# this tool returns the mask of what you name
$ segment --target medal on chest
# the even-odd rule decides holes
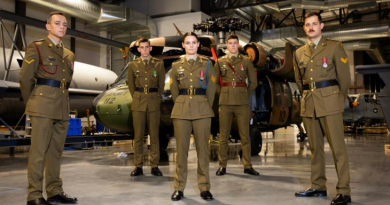
[[[322,60],[323,64],[323,68],[327,68],[328,66],[326,57],[323,57]]]
[[[204,72],[202,71],[200,71],[200,80],[202,80],[203,82],[204,78]]]
[[[157,77],[157,72],[155,71],[153,71],[153,76],[156,77]]]
[[[242,63],[240,66],[240,70],[243,71],[244,71],[244,67]]]

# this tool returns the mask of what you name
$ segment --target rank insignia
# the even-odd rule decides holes
[[[173,81],[173,79],[170,79],[170,85],[172,85]]]
[[[211,77],[212,82],[216,83],[214,82],[216,82],[216,78],[213,74]]]
[[[26,58],[24,61],[29,64],[30,64],[35,61],[35,59],[31,59],[29,62]]]
[[[348,62],[348,58],[341,58],[341,62],[346,63]]]

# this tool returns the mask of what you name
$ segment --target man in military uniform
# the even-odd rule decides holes
[[[130,63],[128,71],[128,86],[133,99],[131,107],[133,116],[134,138],[134,163],[136,167],[130,176],[138,176],[143,174],[143,141],[145,130],[145,125],[147,121],[151,143],[150,152],[151,173],[155,176],[162,176],[162,172],[159,170],[158,165],[160,157],[159,138],[160,110],[161,96],[164,90],[165,76],[165,70],[163,61],[157,59],[150,56],[150,52],[152,48],[149,40],[145,38],[141,38],[138,42],[139,43],[138,50],[141,53],[141,57]]]
[[[69,114],[69,104],[68,89],[72,78],[74,66],[74,54],[63,45],[61,39],[65,36],[67,28],[67,21],[63,13],[57,12],[53,12],[48,16],[46,27],[49,33],[47,37],[29,44],[26,53],[22,66],[20,74],[20,88],[23,99],[26,104],[26,115],[29,115],[32,126],[31,143],[28,164],[28,190],[27,205],[47,205],[58,202],[63,203],[76,203],[77,199],[69,196],[65,194],[62,187],[63,183],[60,177],[60,169],[62,152],[64,145],[68,128]],[[45,170],[46,191],[48,199],[47,202],[43,197],[43,174]]]
[[[304,29],[308,38],[308,42],[296,51],[294,58],[294,68],[296,81],[302,94],[301,107],[301,115],[307,132],[312,155],[311,166],[311,186],[307,189],[302,191],[296,192],[296,196],[300,197],[323,196],[327,196],[326,185],[324,148],[324,137],[325,135],[330,145],[335,163],[338,178],[338,182],[336,186],[337,191],[337,195],[331,202],[332,205],[343,205],[351,202],[350,191],[351,193],[350,185],[349,162],[344,137],[342,114],[350,83],[350,75],[348,62],[348,58],[341,43],[336,41],[330,40],[322,36],[321,31],[324,26],[321,17],[318,13],[311,12],[305,15],[305,20]]]
[[[220,135],[219,158],[219,168],[216,173],[216,175],[221,176],[226,174],[226,170],[228,157],[228,139],[230,134],[233,117],[236,116],[241,142],[243,162],[244,164],[244,173],[252,175],[260,175],[257,171],[252,168],[251,159],[251,149],[249,136],[250,120],[249,97],[258,85],[256,73],[252,63],[249,58],[238,53],[239,42],[238,38],[235,34],[231,34],[228,38],[227,43],[228,55],[218,59],[218,61],[215,65],[215,73],[218,79],[222,76],[222,81],[218,85],[218,91],[220,91],[219,104]],[[249,81],[249,85],[247,85],[247,80]]]

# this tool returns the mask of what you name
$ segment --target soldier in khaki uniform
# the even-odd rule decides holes
[[[151,142],[150,151],[151,174],[158,176],[162,176],[162,172],[159,170],[158,165],[160,157],[159,148],[159,135],[160,113],[161,96],[164,90],[165,76],[165,70],[163,61],[157,59],[150,56],[150,51],[152,50],[149,39],[142,38],[138,41],[139,45],[138,50],[141,55],[141,57],[130,63],[128,71],[128,86],[133,99],[131,107],[133,116],[134,138],[134,163],[136,167],[130,176],[138,176],[143,174],[143,140],[146,121],[147,123]]]
[[[210,135],[211,117],[215,117],[212,109],[216,88],[216,78],[213,71],[212,62],[197,55],[197,50],[199,46],[198,38],[194,32],[184,34],[182,46],[186,49],[186,56],[177,61],[172,64],[172,69],[170,75],[170,89],[175,103],[172,111],[171,118],[173,118],[174,128],[174,133],[177,145],[177,152],[176,173],[174,179],[174,186],[175,190],[171,198],[173,201],[177,201],[184,197],[183,191],[186,185],[188,169],[187,164],[188,153],[190,142],[191,132],[193,132],[196,146],[198,161],[198,167],[197,171],[198,179],[198,186],[201,192],[200,196],[205,200],[212,200],[214,196],[210,193],[209,164],[209,145],[208,143]]]
[[[46,28],[49,32],[48,37],[31,43],[28,46],[20,74],[20,87],[23,99],[26,104],[26,109],[25,113],[30,116],[32,127],[31,143],[28,164],[28,190],[27,205],[47,205],[51,202],[70,203],[76,203],[77,199],[69,196],[65,194],[62,187],[63,183],[60,177],[60,169],[62,152],[64,145],[68,128],[69,114],[68,89],[73,76],[74,55],[71,51],[64,47],[61,40],[65,34],[67,29],[67,22],[64,14],[57,12],[52,12],[47,20]],[[47,201],[42,197],[43,189],[43,174],[45,170],[46,191],[48,199]]]
[[[231,34],[228,38],[227,42],[227,46],[229,53],[228,55],[218,59],[218,63],[215,64],[215,73],[218,79],[222,76],[222,83],[217,85],[220,92],[219,103],[220,136],[219,157],[219,168],[216,173],[217,176],[221,176],[226,174],[226,170],[228,157],[228,140],[230,133],[233,116],[236,116],[241,142],[244,167],[244,173],[252,175],[259,175],[259,173],[252,168],[251,161],[251,150],[249,134],[250,120],[249,97],[258,85],[255,70],[252,63],[249,58],[238,53],[238,38],[235,34]],[[249,85],[247,85],[247,80],[249,81]]]
[[[327,39],[321,35],[321,31],[324,26],[321,17],[318,13],[311,12],[305,15],[305,20],[304,29],[309,40],[306,44],[297,50],[294,59],[295,78],[302,94],[301,107],[301,115],[303,119],[304,125],[308,133],[310,147],[312,152],[311,169],[311,184],[310,188],[296,193],[295,195],[304,197],[319,196],[327,196],[326,185],[324,148],[324,136],[326,136],[332,151],[338,177],[338,182],[336,186],[337,191],[337,195],[331,202],[332,205],[343,205],[351,202],[350,191],[351,193],[350,185],[349,162],[344,137],[342,114],[350,83],[350,76],[348,58],[340,42]]]

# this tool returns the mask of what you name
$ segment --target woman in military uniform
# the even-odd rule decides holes
[[[184,34],[182,45],[186,52],[186,55],[172,64],[172,69],[170,75],[170,89],[175,103],[172,111],[171,118],[173,118],[174,129],[174,133],[177,145],[177,156],[176,173],[174,179],[174,186],[175,190],[171,198],[174,201],[178,201],[184,196],[183,192],[186,185],[187,177],[187,162],[191,133],[193,133],[196,146],[198,161],[198,167],[197,171],[198,179],[198,186],[201,192],[200,196],[205,200],[212,200],[214,196],[210,193],[209,164],[209,155],[208,142],[210,134],[211,119],[214,115],[212,107],[216,89],[216,78],[214,74],[212,62],[209,60],[198,55],[197,54],[199,43],[197,35],[192,32]]]

